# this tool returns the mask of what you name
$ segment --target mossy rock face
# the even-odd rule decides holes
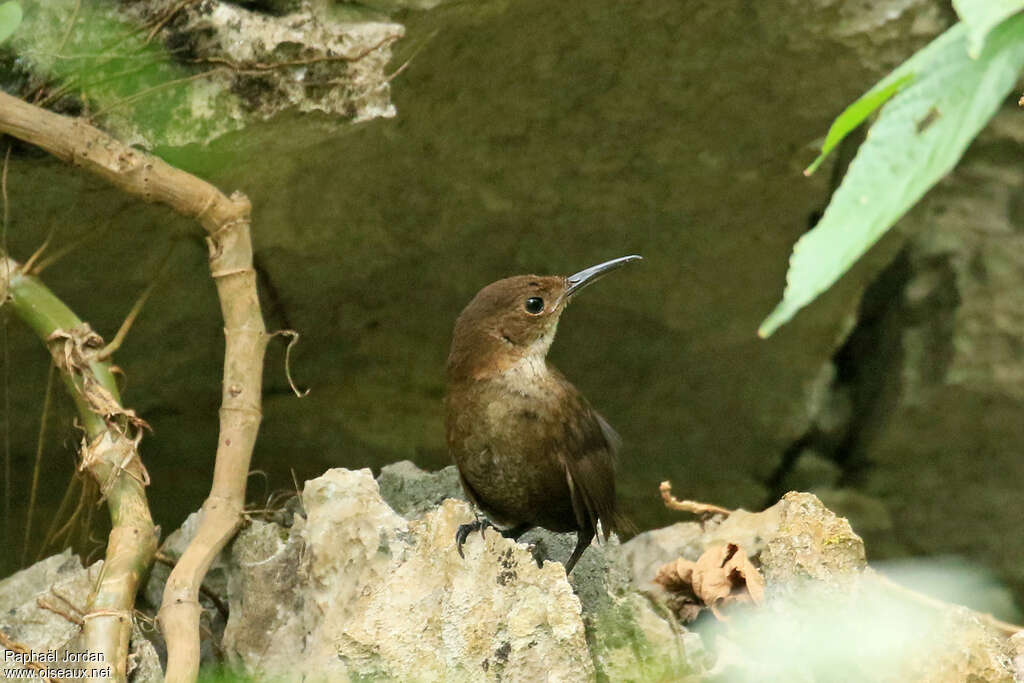
[[[49,107],[71,98],[86,115],[125,142],[153,149],[208,143],[224,134],[288,111],[329,113],[343,122],[395,115],[384,69],[391,57],[391,45],[403,37],[405,28],[380,13],[301,0],[273,0],[263,7],[246,7],[218,0],[182,5],[166,0],[147,0],[120,7],[113,4],[83,5],[72,0],[41,0],[35,3],[12,38],[10,48],[19,60],[1,71],[18,93]]]

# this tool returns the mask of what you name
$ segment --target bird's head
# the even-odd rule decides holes
[[[501,372],[509,365],[525,358],[543,360],[554,338],[560,316],[574,296],[585,287],[616,268],[642,258],[634,255],[614,259],[591,267],[569,276],[548,276],[522,275],[499,280],[482,288],[457,318],[448,363],[449,379],[479,378],[493,372]]]

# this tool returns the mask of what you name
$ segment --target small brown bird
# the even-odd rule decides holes
[[[490,519],[460,526],[455,537],[459,554],[469,533],[493,523],[503,528],[502,535],[516,540],[535,525],[557,532],[577,531],[577,545],[565,566],[567,575],[592,541],[599,521],[605,536],[630,524],[616,509],[615,482],[615,455],[620,442],[616,433],[584,397],[546,358],[560,317],[573,296],[602,275],[642,257],[626,256],[593,266],[568,277],[524,275],[500,280],[484,287],[458,316],[447,364],[447,442],[468,498]]]

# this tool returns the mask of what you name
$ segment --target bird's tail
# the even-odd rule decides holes
[[[632,537],[639,533],[639,529],[631,519],[619,510],[614,510],[609,520],[601,519],[602,532],[603,540],[607,541],[610,534],[613,530],[621,540]]]

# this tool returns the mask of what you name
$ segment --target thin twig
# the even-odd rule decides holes
[[[145,39],[144,44],[148,44],[163,27],[168,22],[179,12],[191,5],[195,4],[200,0],[184,0],[177,5],[166,12],[162,17],[158,19]]]
[[[84,620],[77,615],[74,615],[67,611],[45,600],[45,596],[39,596],[36,601],[37,606],[48,611],[52,612],[81,627],[84,625]]]
[[[297,386],[292,377],[290,368],[291,366],[290,356],[293,346],[300,340],[300,334],[294,330],[279,330],[271,334],[271,336],[284,336],[290,338],[286,348],[285,361],[285,368],[286,378],[294,394],[299,398],[303,398],[310,393],[310,388],[300,390]]]
[[[875,571],[874,575],[882,586],[925,605],[944,610],[956,605],[913,590],[894,581],[885,575]],[[1024,631],[1024,626],[1010,623],[999,619],[988,613],[970,610],[979,620],[1008,637],[1020,632]]]
[[[56,231],[56,226],[53,226],[48,233],[46,238],[43,242],[24,263],[21,268],[22,272],[28,274],[33,274],[33,265],[38,258],[46,251]]]
[[[407,69],[411,65],[413,57],[410,57],[398,68],[391,74],[385,77],[383,83],[389,83]]]
[[[76,488],[79,481],[79,475],[76,469],[72,475],[65,490],[62,500],[52,518],[46,533],[43,537],[43,541],[36,556],[35,561],[41,560],[46,549],[51,546],[53,540],[55,539],[57,526],[62,518],[73,497],[73,493]]]
[[[66,535],[69,542],[73,531],[73,526],[78,520],[79,516],[84,508],[86,508],[85,501],[88,493],[84,485],[83,489],[78,499],[78,503],[68,519],[52,537],[48,541],[47,545],[56,544],[61,537]]]
[[[439,31],[435,29],[417,45],[410,56],[391,74],[384,78],[384,83],[389,83],[404,71],[420,53],[433,38],[437,35]]]
[[[69,254],[90,240],[102,237],[105,233],[111,229],[114,224],[111,220],[103,223],[98,227],[88,231],[81,235],[67,242],[51,251],[49,256],[40,259],[31,274],[38,275],[44,270]]]
[[[98,118],[112,110],[144,97],[156,91],[173,86],[212,76],[225,70],[222,68],[216,68],[179,79],[164,82],[159,84],[139,91],[131,95],[112,103],[106,107],[92,114],[92,118]]]
[[[41,465],[42,455],[45,442],[45,437],[51,402],[53,379],[55,372],[55,365],[51,362],[48,366],[47,379],[39,431],[31,484],[24,538],[23,550],[21,560],[22,565],[26,564],[36,501]]]
[[[71,90],[74,85],[75,79],[75,75],[70,75],[65,82],[57,87],[46,96],[41,99],[39,97],[46,87],[45,83],[39,86],[34,97],[34,101],[37,106],[45,107]]]
[[[11,539],[10,530],[12,489],[11,484],[12,461],[10,435],[10,423],[11,405],[10,396],[9,349],[7,333],[7,314],[3,318],[3,356],[4,434],[3,438],[4,446],[4,481],[3,490],[4,502],[3,538],[6,546]],[[7,290],[6,284],[10,282],[10,262],[8,258],[7,239],[9,215],[7,189],[8,166],[11,153],[11,144],[8,144],[4,159],[0,187],[3,202],[2,227],[2,258],[5,270],[3,274],[5,285],[4,290]]]
[[[659,489],[663,500],[666,506],[670,509],[692,513],[702,517],[706,517],[718,514],[729,516],[733,511],[713,504],[704,503],[696,501],[686,500],[681,501],[674,497],[671,492],[671,485],[669,481],[663,481],[660,485]]]
[[[75,26],[81,6],[81,0],[76,0],[76,4],[68,23],[67,28],[55,52],[59,54],[65,47]],[[51,95],[44,98],[41,97],[45,87],[45,83],[37,88],[32,95],[32,99],[33,103],[39,106],[44,106],[51,99]]]
[[[121,325],[114,337],[99,353],[97,357],[101,361],[107,360],[116,351],[120,348],[128,332],[165,272],[177,243],[175,240],[158,266],[156,274],[150,283],[138,298]]]
[[[218,64],[240,73],[249,73],[273,71],[283,68],[313,65],[317,63],[342,61],[350,63],[359,61],[375,51],[400,39],[401,35],[392,34],[387,36],[375,44],[354,55],[321,55],[308,58],[267,63],[259,62],[244,64],[222,57],[207,57],[188,60],[193,63],[204,64]]]
[[[57,47],[56,52],[58,53],[62,52],[67,43],[74,28],[79,13],[81,8],[81,0],[76,0],[76,4],[68,23],[68,26],[60,42]]]
[[[61,593],[52,585],[49,590],[50,594],[51,594],[67,605],[69,609],[78,614],[84,615],[84,611],[69,598]]]

